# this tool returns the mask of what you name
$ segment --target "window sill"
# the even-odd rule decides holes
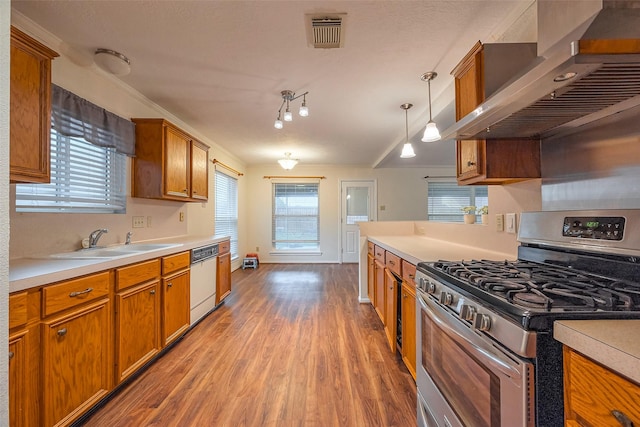
[[[318,256],[322,255],[322,251],[297,251],[293,250],[289,251],[285,251],[281,250],[277,251],[274,250],[269,252],[270,255],[279,256]]]

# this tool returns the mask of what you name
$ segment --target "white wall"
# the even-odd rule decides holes
[[[10,1],[0,1],[0,340],[3,344],[3,349],[0,353],[0,411],[0,425],[9,426],[8,403],[8,353],[7,349],[8,337],[8,295],[9,291],[8,278],[9,238],[9,149],[9,83],[10,65],[9,61],[10,53]]]

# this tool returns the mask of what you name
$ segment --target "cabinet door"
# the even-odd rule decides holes
[[[367,281],[367,292],[369,300],[374,304],[375,295],[374,291],[375,287],[375,277],[374,258],[372,254],[368,252],[367,257],[367,264],[368,268]]]
[[[409,283],[403,283],[402,288],[402,306],[401,310],[402,322],[402,354],[403,360],[415,381],[416,377],[416,304],[415,289]]]
[[[208,198],[208,147],[205,145],[197,141],[193,141],[191,148],[191,198],[202,201],[206,201]]]
[[[28,332],[25,330],[13,335],[9,339],[8,357],[9,361],[8,377],[9,395],[9,418],[10,426],[14,427],[27,426],[27,416],[28,394],[27,389],[28,385],[27,378],[28,369],[27,362],[27,341],[26,336]]]
[[[231,254],[229,252],[218,256],[218,262],[216,272],[217,277],[216,284],[216,305],[226,298],[231,292]]]
[[[482,174],[484,170],[484,163],[482,153],[484,141],[466,140],[458,140],[456,144],[457,152],[457,175],[459,180],[468,179]]]
[[[191,142],[184,134],[168,126],[165,129],[165,157],[164,180],[164,191],[167,196],[190,198],[190,158]]]
[[[374,307],[380,318],[384,325],[386,320],[385,315],[385,276],[384,272],[385,270],[384,265],[380,261],[376,259],[374,264],[375,270],[375,296]]]
[[[155,280],[116,294],[115,299],[116,327],[115,333],[116,369],[116,383],[119,383],[136,371],[160,351],[160,280]]]
[[[51,59],[59,55],[15,28],[11,27],[10,71],[10,182],[23,182],[46,183],[50,182],[49,142],[51,101],[50,97],[51,87]]]
[[[385,331],[392,353],[395,353],[396,347],[397,319],[397,282],[392,272],[387,268],[385,271],[385,309]]]
[[[163,320],[162,325],[163,335],[163,345],[167,345],[179,337],[189,328],[190,322],[190,272],[187,270],[182,272],[163,278]]]
[[[43,424],[49,426],[70,423],[107,394],[109,390],[112,376],[111,349],[110,304],[107,298],[77,309],[66,315],[42,322],[43,410]]]

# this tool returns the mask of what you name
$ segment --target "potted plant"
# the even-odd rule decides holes
[[[488,206],[486,205],[484,206],[483,206],[477,210],[477,213],[481,215],[481,223],[485,225],[489,224],[488,223]]]
[[[464,222],[467,224],[474,224],[475,222],[476,216],[475,211],[476,213],[476,206],[466,206],[461,208],[461,209],[464,213]]]

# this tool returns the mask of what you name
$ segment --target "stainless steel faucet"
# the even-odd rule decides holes
[[[131,238],[133,233],[130,230],[126,235],[125,245],[127,245],[131,244]]]
[[[99,240],[103,233],[108,233],[108,229],[97,229],[90,233],[89,238],[89,248],[93,248],[97,247],[98,240]]]

